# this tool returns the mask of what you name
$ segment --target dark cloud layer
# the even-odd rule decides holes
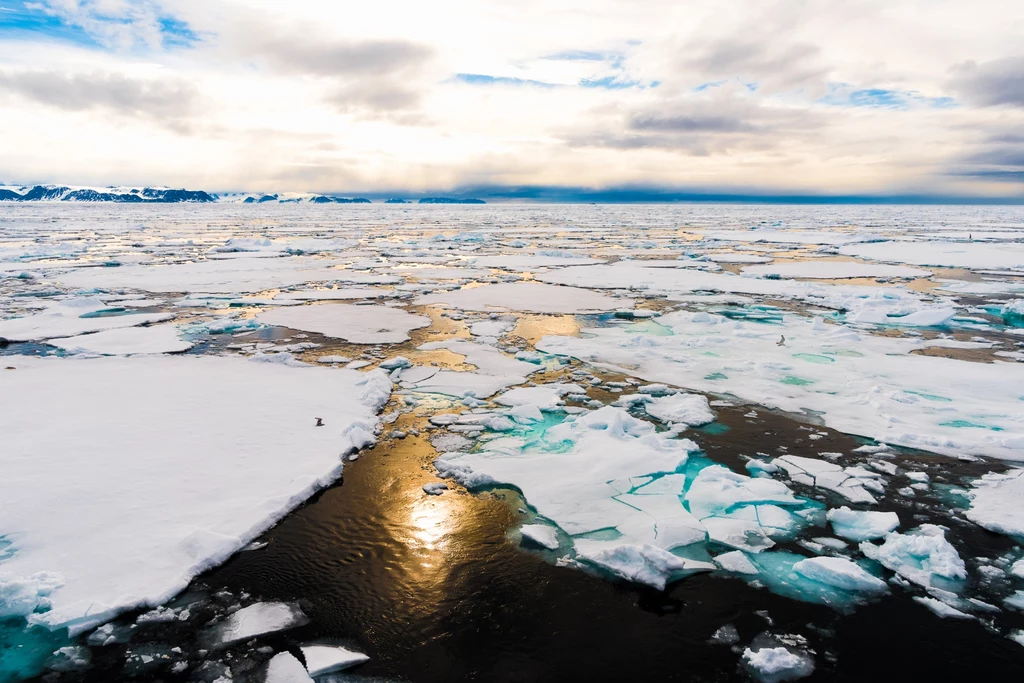
[[[126,115],[143,116],[166,122],[174,122],[191,113],[198,102],[198,94],[195,88],[186,82],[176,81],[154,81],[135,79],[116,73],[67,74],[51,71],[0,72],[0,90],[11,92],[43,104],[71,111],[103,109]]]
[[[1024,57],[1011,57],[978,64],[972,61],[956,66],[952,70],[954,75],[950,85],[952,89],[960,94],[964,99],[983,106],[995,106],[1004,105],[1024,107]]]

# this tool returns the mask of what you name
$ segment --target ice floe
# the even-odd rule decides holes
[[[965,515],[971,520],[983,527],[995,532],[1024,538],[1024,469],[1014,469],[1004,473],[990,473],[975,481],[973,487],[968,493],[972,503]]]
[[[50,610],[33,613],[29,618],[52,627],[68,626],[74,634],[107,620],[125,609],[161,604],[187,585],[193,576],[221,562],[342,472],[342,455],[374,442],[375,414],[390,395],[391,384],[383,373],[361,373],[218,357],[144,356],[132,358],[14,359],[15,371],[5,373],[0,412],[3,514],[0,531],[12,545],[13,554],[2,562],[6,580],[32,581],[41,575],[38,594],[50,602]],[[73,510],[73,514],[49,514],[54,510]],[[318,415],[327,428],[313,426]]]
[[[479,311],[502,310],[548,313],[576,314],[592,312],[599,312],[632,307],[632,300],[617,299],[604,294],[573,287],[561,287],[532,282],[528,283],[506,283],[490,284],[425,295],[417,298],[416,303],[424,305],[439,304],[467,311]]]
[[[306,667],[310,676],[315,677],[351,668],[370,659],[367,655],[341,646],[319,645],[304,645],[300,649],[306,663]]]
[[[784,315],[781,324],[750,323],[704,312],[675,312],[658,317],[658,325],[672,334],[655,334],[628,326],[583,329],[582,337],[546,336],[535,345],[540,351],[574,357],[649,380],[711,393],[726,393],[790,413],[811,413],[836,430],[873,437],[877,441],[957,456],[966,453],[1012,459],[1024,459],[1024,411],[1018,410],[1024,378],[1024,363],[980,363],[910,354],[913,350],[928,347],[928,341],[915,338],[887,338],[856,331],[845,325],[830,325],[819,319]]]
[[[430,318],[412,314],[400,309],[377,305],[365,306],[325,303],[269,310],[256,316],[261,323],[321,334],[359,344],[396,343],[409,340],[409,331],[429,326]]]
[[[905,534],[894,532],[887,534],[883,543],[878,545],[865,541],[860,544],[860,550],[867,557],[876,561],[910,581],[926,588],[954,585],[967,577],[965,564],[954,547],[946,540],[943,528],[930,524],[925,524]]]
[[[72,353],[79,353],[105,355],[124,355],[178,353],[186,351],[194,346],[193,342],[182,339],[178,325],[152,325],[148,326],[115,329],[72,337],[48,340],[48,344]]]
[[[255,603],[235,612],[223,621],[209,628],[204,635],[205,641],[212,647],[225,647],[238,642],[242,642],[259,636],[290,629],[306,624],[309,620],[298,606],[280,602]]]

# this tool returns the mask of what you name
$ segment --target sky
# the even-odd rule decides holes
[[[792,195],[931,195],[1021,198],[1024,194],[1024,2],[1001,0],[463,0],[346,2],[307,0],[0,0],[0,183],[56,183],[99,186],[157,184],[219,191],[360,193],[425,192],[474,188],[580,188]]]

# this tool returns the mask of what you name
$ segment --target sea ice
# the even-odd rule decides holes
[[[844,506],[827,511],[827,519],[831,524],[836,535],[855,541],[862,541],[882,538],[899,526],[899,518],[896,512],[882,512],[853,510]]]
[[[543,313],[580,314],[614,310],[631,306],[633,301],[613,298],[607,295],[579,288],[554,286],[547,284],[530,282],[526,283],[499,283],[430,294],[418,298],[415,303],[424,305],[439,304],[470,311],[507,310]]]
[[[973,488],[967,493],[971,500],[970,508],[966,513],[968,519],[990,530],[995,532],[1024,538],[1024,469],[1013,469],[1006,473],[990,473],[973,482]]]
[[[350,668],[369,660],[369,656],[341,646],[315,645],[305,645],[300,648],[310,676],[317,677],[330,673]]]
[[[793,571],[805,578],[844,590],[870,592],[883,592],[887,590],[886,582],[872,575],[855,563],[845,558],[833,557],[816,557],[800,561],[793,565]]]
[[[905,534],[892,532],[887,535],[883,544],[877,545],[865,541],[860,544],[861,552],[867,557],[874,560],[905,578],[926,588],[932,587],[937,581],[941,584],[962,580],[967,577],[965,564],[955,549],[945,538],[945,532],[940,526],[925,524]]]
[[[672,395],[658,397],[645,404],[645,409],[648,414],[664,422],[689,426],[698,426],[714,421],[715,417],[708,404],[707,398],[699,394],[676,393]]]
[[[308,623],[308,618],[296,605],[278,602],[255,603],[236,612],[204,632],[203,640],[212,647],[224,647],[263,635],[290,629]]]
[[[377,412],[390,396],[391,384],[384,374],[256,362],[235,357],[141,356],[132,358],[48,359],[21,358],[11,361],[18,371],[6,373],[0,399],[0,432],[5,436],[0,456],[0,497],[5,502],[0,531],[13,544],[14,554],[2,563],[7,577],[32,577],[43,571],[61,575],[65,585],[50,592],[51,610],[30,615],[32,619],[51,627],[68,626],[74,635],[109,619],[126,609],[162,604],[185,586],[195,575],[223,561],[342,472],[342,455],[373,443]],[[74,514],[45,514],[56,509],[74,510]],[[314,427],[314,417],[322,417],[325,428]]]
[[[313,683],[313,679],[299,660],[293,655],[288,652],[281,652],[273,657],[268,663],[265,676],[264,683]]]
[[[151,326],[123,328],[65,338],[47,340],[48,344],[72,353],[108,355],[125,355],[175,353],[186,351],[195,345],[191,342],[181,339],[178,326],[174,325],[151,325]]]
[[[359,344],[399,343],[410,338],[408,333],[412,330],[429,326],[431,321],[427,317],[411,314],[403,310],[377,305],[363,306],[327,303],[276,309],[259,314],[256,319],[265,324],[285,327],[309,332],[313,332]]]
[[[917,278],[928,277],[932,275],[929,271],[908,267],[838,261],[829,259],[823,260],[778,263],[771,265],[759,265],[743,267],[742,271],[743,275],[761,276],[774,275],[784,278],[823,279],[874,278],[880,277]]]
[[[785,647],[760,647],[757,651],[747,647],[743,654],[743,662],[760,683],[779,683],[785,681],[796,680],[810,675],[814,670],[813,660],[805,654],[798,654]]]
[[[120,315],[98,316],[93,314],[108,308],[101,300],[89,298],[79,298],[60,302],[50,305],[42,313],[0,320],[0,338],[12,342],[25,342],[70,337],[119,328],[124,328],[166,321],[175,318],[174,313],[140,313]]]
[[[550,550],[558,549],[559,545],[556,529],[550,526],[541,524],[526,524],[519,529],[523,537],[535,543],[540,546]]]
[[[673,334],[655,335],[631,325],[584,329],[581,337],[546,336],[537,343],[537,349],[551,354],[566,355],[612,370],[701,392],[734,394],[740,399],[797,414],[811,411],[834,430],[873,437],[878,441],[956,456],[965,453],[1012,459],[1024,459],[1024,411],[1016,410],[1024,380],[1024,363],[979,363],[909,354],[929,344],[921,338],[890,338],[858,332],[845,325],[826,324],[822,320],[785,315],[781,324],[743,322],[704,312],[675,312],[658,317],[658,324]]]

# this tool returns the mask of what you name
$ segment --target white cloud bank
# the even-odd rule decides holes
[[[635,184],[715,189],[845,193],[933,192],[1014,195],[1024,181],[1024,111],[1021,35],[1024,5],[1002,0],[915,0],[805,3],[527,0],[351,3],[218,0],[49,0],[16,5],[0,41],[0,178],[8,182],[161,183],[218,190],[355,192],[392,189],[423,190],[475,184],[604,186]]]

